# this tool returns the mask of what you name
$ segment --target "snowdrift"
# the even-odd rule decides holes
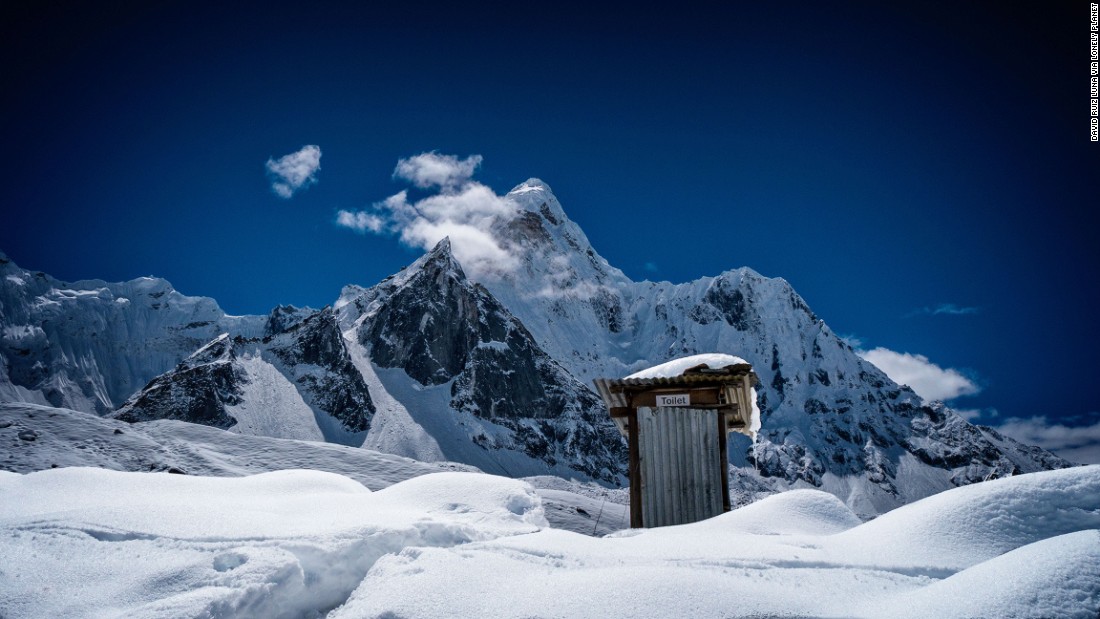
[[[0,528],[0,556],[5,557],[0,584],[0,617],[177,617],[200,616],[298,617],[322,613],[344,602],[379,557],[410,547],[452,545],[536,531],[547,525],[536,493],[522,482],[472,473],[443,473],[419,477],[374,493],[353,480],[334,474],[301,470],[280,471],[241,478],[203,478],[161,473],[126,473],[88,468],[67,468],[28,474],[0,473]]]
[[[948,491],[863,524],[839,499],[817,490],[791,491],[700,523],[640,531],[629,529],[598,539],[548,527],[538,494],[525,482],[475,473],[439,473],[417,477],[374,492],[343,476],[312,471],[286,471],[229,479],[77,468],[0,475],[0,616],[176,617],[180,616],[477,617],[762,617],[1096,617],[1100,610],[1100,465],[1011,477]]]

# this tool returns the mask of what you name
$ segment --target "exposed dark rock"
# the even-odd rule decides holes
[[[124,403],[113,416],[129,423],[157,419],[173,419],[228,429],[236,424],[236,420],[226,412],[226,405],[238,404],[241,391],[240,385],[245,379],[243,372],[233,364],[235,357],[233,341],[228,336],[222,336],[202,348],[171,371],[154,379],[147,386]]]
[[[339,327],[331,309],[327,307],[290,326],[282,335],[269,339],[269,350],[284,364],[294,369],[298,376],[295,382],[305,391],[313,405],[339,420],[342,426],[351,433],[369,430],[370,422],[376,409],[362,376],[352,363]],[[314,366],[320,369],[319,373],[299,371],[304,366]]]
[[[595,314],[600,321],[602,325],[612,333],[618,333],[622,331],[623,327],[623,312],[619,297],[608,289],[601,288],[588,300]]]
[[[725,320],[727,324],[739,330],[744,331],[748,329],[752,320],[745,299],[745,294],[726,277],[719,277],[713,282],[704,295],[704,301],[717,309],[720,314]]]
[[[445,248],[436,247],[421,268],[399,287],[391,291],[372,319],[360,331],[360,341],[370,349],[373,361],[382,367],[400,367],[411,377],[425,385],[444,384],[463,370],[470,352],[480,340],[481,319],[474,287],[466,279],[463,271],[451,254],[448,242]],[[487,341],[504,336],[504,332],[488,333]],[[494,328],[486,323],[485,328]]]

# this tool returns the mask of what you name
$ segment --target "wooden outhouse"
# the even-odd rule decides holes
[[[689,367],[679,375],[644,378],[597,379],[593,382],[629,445],[630,511],[632,528],[665,526],[699,521],[730,510],[727,446],[728,433],[734,431],[750,433],[754,398],[753,386],[759,381],[748,362],[712,368],[705,364]]]

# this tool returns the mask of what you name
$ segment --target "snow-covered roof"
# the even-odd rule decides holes
[[[739,357],[722,353],[705,353],[676,359],[633,373],[622,380],[636,379],[672,378],[682,376],[687,370],[700,369],[700,366],[715,370],[736,366],[749,365],[747,361]]]
[[[720,387],[729,399],[720,401],[738,405],[739,415],[728,418],[729,429],[743,432],[755,437],[760,427],[760,412],[757,402],[757,394],[754,387],[758,380],[749,363],[740,357],[722,353],[708,353],[679,358],[640,371],[621,379],[597,379],[593,382],[609,411],[633,407],[631,395],[654,389],[681,388],[687,389]],[[611,414],[624,437],[627,431],[626,421],[623,417]]]

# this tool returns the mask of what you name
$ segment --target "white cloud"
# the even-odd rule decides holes
[[[941,400],[946,401],[960,396],[978,393],[980,389],[975,383],[956,370],[949,368],[945,369],[931,362],[927,357],[918,354],[900,353],[881,347],[868,351],[856,351],[860,356],[875,365],[897,383],[909,386],[920,396],[927,401]]]
[[[269,159],[266,163],[266,168],[272,183],[272,189],[276,194],[285,199],[291,198],[295,193],[309,185],[317,182],[316,174],[320,167],[321,149],[315,145],[308,145],[303,147],[298,151],[276,159]]]
[[[1100,464],[1100,419],[1091,425],[1073,427],[1051,422],[1046,416],[1037,416],[1029,418],[1010,418],[996,428],[1000,432],[1023,443],[1040,446],[1068,460],[1080,463]]]
[[[513,270],[518,264],[517,258],[495,237],[494,227],[514,217],[518,211],[516,205],[487,186],[472,180],[471,176],[482,160],[481,155],[472,155],[461,161],[456,156],[425,153],[399,161],[394,173],[395,178],[405,179],[420,188],[437,188],[439,193],[411,202],[407,191],[401,191],[363,211],[339,211],[336,224],[361,232],[396,234],[403,243],[409,246],[429,250],[445,237],[450,237],[452,251],[467,273],[475,279],[490,277]]]
[[[446,190],[464,185],[469,181],[482,160],[482,155],[473,155],[461,160],[453,155],[441,155],[433,151],[424,153],[404,159],[400,159],[394,171],[394,177],[410,181],[417,187],[425,189],[435,187]]]
[[[346,227],[361,233],[369,231],[376,233],[380,233],[385,225],[384,220],[377,215],[368,213],[364,211],[356,211],[340,210],[337,214],[336,224],[340,226]]]

